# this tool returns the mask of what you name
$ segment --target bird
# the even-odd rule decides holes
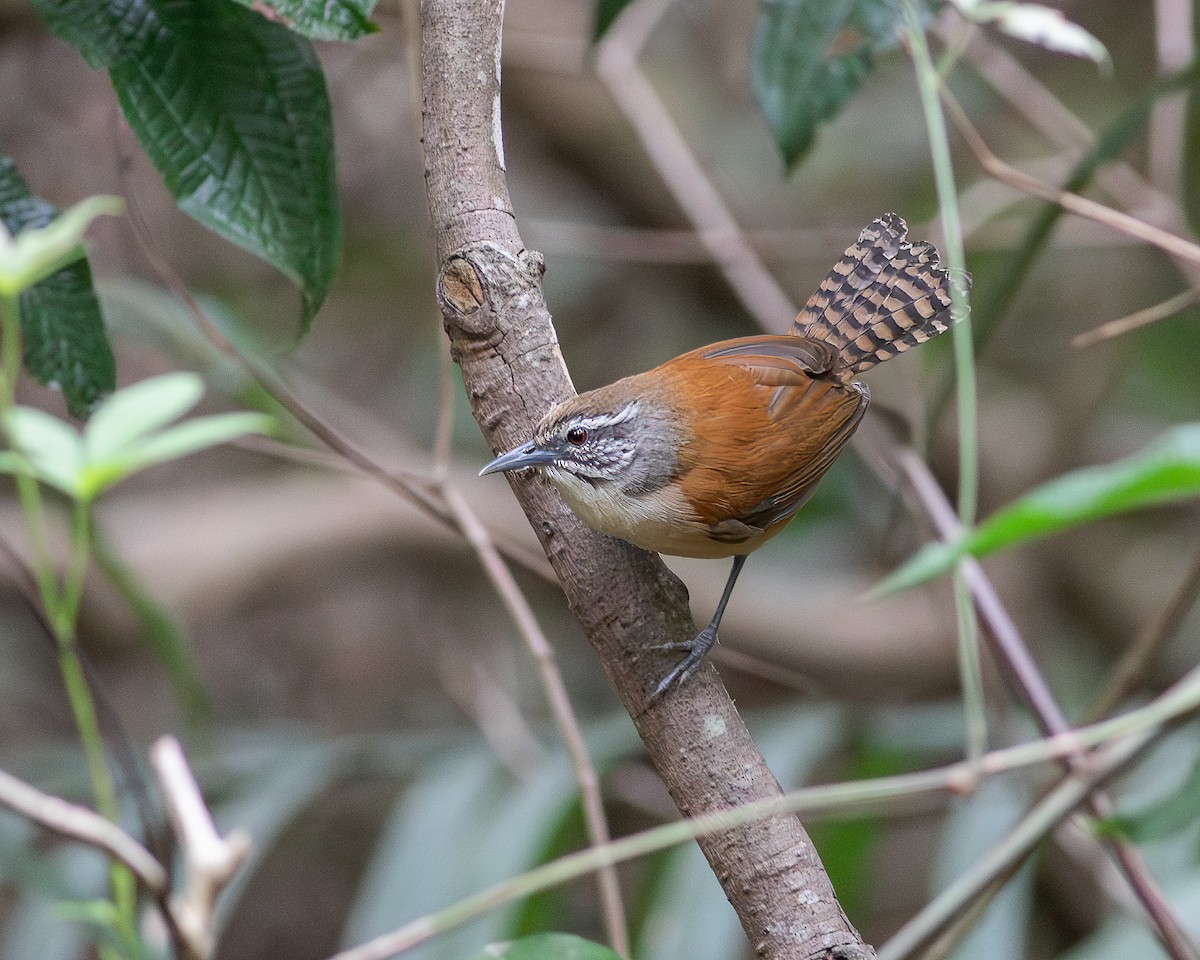
[[[653,368],[559,402],[540,420],[531,439],[488,462],[479,475],[530,469],[542,471],[575,514],[590,528],[652,552],[692,558],[732,558],[732,567],[710,623],[689,642],[657,646],[685,654],[651,691],[651,704],[693,676],[717,640],[718,629],[747,556],[780,532],[808,500],[861,422],[871,393],[855,376],[946,331],[957,319],[951,283],[960,283],[964,301],[971,282],[967,273],[952,279],[932,243],[908,241],[906,221],[889,212],[864,228],[792,323],[788,334],[739,337],[692,350]]]

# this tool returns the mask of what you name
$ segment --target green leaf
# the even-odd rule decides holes
[[[169,611],[146,589],[135,570],[119,555],[102,529],[98,527],[92,533],[93,554],[99,568],[140,623],[142,632],[152,650],[168,671],[176,692],[183,705],[188,726],[192,728],[209,715],[210,706],[198,666],[190,651],[182,630]]]
[[[102,214],[119,215],[125,207],[119,197],[95,196],[80,202],[42,227],[25,227],[14,238],[8,234],[7,225],[0,232],[0,295],[13,296],[87,256],[82,244],[83,234],[92,221]]]
[[[84,439],[89,460],[95,462],[118,456],[131,443],[183,416],[197,404],[203,395],[204,385],[200,377],[191,372],[176,372],[147,379],[118,391],[97,408],[84,431]]]
[[[27,460],[13,451],[0,451],[0,473],[10,474],[25,473],[29,473],[29,464]]]
[[[778,0],[762,5],[751,54],[752,83],[756,98],[789,168],[810,149],[820,124],[836,115],[858,88],[872,67],[875,53],[895,46],[900,17],[899,3],[895,0]]]
[[[80,472],[84,463],[84,451],[82,439],[77,431],[67,423],[41,410],[24,407],[14,407],[7,416],[8,434],[14,446],[28,458],[37,478],[73,497],[78,493]]]
[[[1179,788],[1148,808],[1133,814],[1119,814],[1106,819],[1100,826],[1104,830],[1118,834],[1139,844],[1171,838],[1194,826],[1200,809],[1200,759],[1193,764],[1189,775]]]
[[[871,593],[875,597],[921,584],[949,570],[959,558],[968,555],[981,556],[1045,535],[1125,511],[1162,504],[1200,494],[1200,423],[1177,427],[1139,453],[1115,463],[1081,469],[1056,478],[992,515],[966,536],[951,543],[926,545]]]
[[[94,198],[74,207],[64,218],[56,219],[58,212],[51,204],[32,195],[10,159],[0,155],[0,218],[9,234],[18,235],[17,244],[45,245],[34,260],[42,265],[33,272],[38,273],[52,264],[52,260],[40,260],[41,253],[75,259],[21,292],[20,305],[24,365],[39,382],[62,389],[69,412],[84,419],[93,405],[115,388],[115,361],[105,330],[87,261],[72,256],[87,223],[98,214],[117,212],[111,198]],[[29,232],[49,227],[49,239]]]
[[[273,0],[235,0],[270,20],[281,23],[294,31],[312,39],[350,41],[380,30],[369,18],[377,0],[274,0]]]
[[[226,0],[119,0],[34,0],[48,26],[96,65],[106,65],[128,122],[181,209],[232,242],[272,263],[300,286],[305,329],[326,296],[341,247],[330,110],[323,74],[310,42],[282,25]]]
[[[251,433],[267,433],[273,428],[274,420],[264,414],[239,412],[192,419],[129,445],[112,458],[88,463],[82,472],[79,483],[80,499],[91,499],[113,484],[146,467],[174,460]]]
[[[476,956],[473,960],[620,960],[619,955],[609,948],[573,935],[561,933],[539,933],[503,943],[491,944]]]
[[[1014,38],[1038,45],[1048,50],[1089,59],[1106,68],[1111,67],[1111,58],[1105,46],[1089,32],[1066,18],[1061,11],[1038,4],[1011,2],[981,2],[977,0],[953,0],[965,17],[978,23],[993,25]]]
[[[631,0],[598,0],[596,7],[596,13],[593,34],[593,41],[599,41],[613,24],[624,9],[630,4]]]

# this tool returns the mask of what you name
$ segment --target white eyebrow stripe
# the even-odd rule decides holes
[[[628,404],[620,410],[611,414],[604,413],[582,420],[581,424],[586,427],[595,428],[601,428],[613,426],[626,422],[635,416],[638,411],[638,405],[636,401]]]

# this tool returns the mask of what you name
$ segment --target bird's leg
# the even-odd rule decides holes
[[[653,691],[649,702],[656,703],[671,687],[683,684],[700,666],[708,653],[718,640],[717,631],[736,582],[748,555],[739,555],[734,557],[733,564],[721,597],[709,624],[693,640],[674,644],[660,645],[654,649],[682,650],[686,652],[685,656],[664,678]]]

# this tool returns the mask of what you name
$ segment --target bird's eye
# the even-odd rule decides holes
[[[570,429],[566,434],[567,441],[573,445],[579,446],[586,442],[588,438],[588,433],[586,429],[577,426]]]

